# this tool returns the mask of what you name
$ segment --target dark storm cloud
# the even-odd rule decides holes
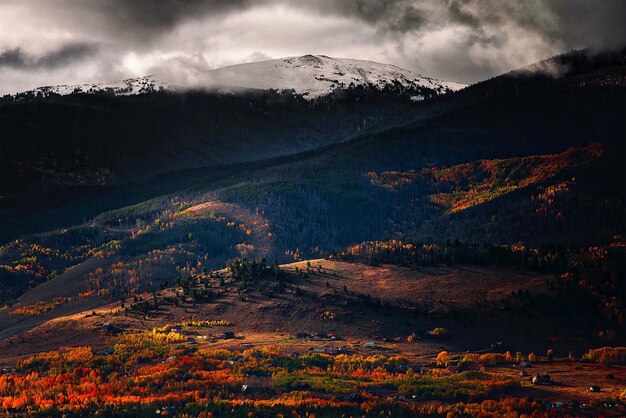
[[[115,0],[86,2],[82,0],[65,0],[67,7],[87,9],[102,16],[110,26],[125,32],[133,32],[141,37],[157,36],[174,28],[182,21],[239,12],[255,7],[270,6],[280,4],[295,8],[315,10],[322,14],[334,14],[361,20],[367,24],[376,25],[383,29],[402,32],[415,29],[427,20],[425,9],[411,0],[306,0],[302,1],[286,0]]]
[[[514,24],[528,31],[540,34],[547,39],[573,46],[610,47],[621,46],[626,43],[626,25],[622,22],[626,21],[626,1],[622,0],[536,0],[487,2],[483,0],[450,0],[447,6],[451,22],[457,22],[479,30],[484,25],[503,25]]]
[[[94,45],[81,43],[69,44],[41,56],[33,56],[23,51],[20,47],[5,51],[0,53],[0,67],[11,67],[19,69],[53,68],[66,65],[78,60],[81,60],[95,53],[97,49]]]
[[[568,44],[583,44],[587,46],[622,45],[626,42],[626,1],[620,0],[456,0],[429,1],[425,0],[361,0],[349,1],[311,0],[305,7],[315,8],[324,13],[334,13],[348,17],[357,18],[384,29],[401,32],[426,30],[430,28],[458,24],[479,30],[485,25],[506,25],[513,24],[530,31],[540,33],[548,38]]]
[[[407,0],[384,0],[380,1],[370,0],[339,1],[327,0],[312,0],[303,6],[318,10],[320,13],[331,13],[341,15],[350,18],[355,18],[369,24],[375,25],[385,30],[403,32],[411,30],[416,30],[428,20],[427,11],[419,7],[418,2]]]
[[[256,57],[273,58],[314,53],[387,62],[430,76],[461,82],[475,82],[546,58],[568,50],[589,47],[600,49],[620,47],[626,44],[626,0],[243,0],[1,0],[0,5],[0,27],[4,28],[0,42],[0,93],[42,84],[104,81],[153,73],[167,74],[193,80],[197,73],[221,66],[250,61]]]
[[[559,16],[560,24],[554,29],[555,37],[563,39],[572,44],[579,45],[585,45],[600,48],[614,48],[624,46],[626,42],[626,1],[620,0],[588,1],[580,0],[556,0],[548,3],[554,13]]]
[[[182,22],[192,19],[201,19],[208,16],[217,16],[225,13],[240,11],[250,6],[250,0],[105,0],[86,1],[82,0],[67,0],[68,7],[82,8],[89,12],[100,16],[107,21],[108,26],[122,34],[133,34],[136,38],[127,39],[130,43],[134,40],[148,40],[174,29]]]

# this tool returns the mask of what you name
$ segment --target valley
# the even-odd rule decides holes
[[[230,407],[234,416],[245,416],[250,410],[279,412],[285,408],[312,411],[318,416],[330,416],[338,410],[370,413],[381,410],[402,414],[438,415],[443,411],[471,412],[525,411],[544,410],[546,401],[580,414],[616,416],[623,410],[609,400],[620,396],[624,381],[624,366],[598,364],[594,353],[565,354],[572,342],[558,341],[563,325],[549,324],[544,316],[542,329],[529,328],[521,339],[510,328],[524,326],[528,319],[500,305],[512,292],[549,293],[545,275],[471,267],[418,269],[386,265],[377,267],[338,261],[314,260],[261,269],[228,267],[163,290],[76,313],[57,311],[56,317],[2,342],[3,364],[10,371],[2,377],[4,385],[12,381],[24,392],[44,382],[49,372],[67,377],[52,386],[68,394],[67,399],[38,397],[37,407],[70,409],[79,415],[98,405],[85,399],[90,382],[97,382],[105,364],[124,369],[127,377],[111,375],[98,388],[98,399],[107,399],[109,411],[116,413],[167,410],[217,411]],[[152,393],[142,395],[139,409],[129,409],[137,392],[125,386],[128,377],[142,382]],[[66,368],[78,360],[90,372],[78,377]],[[182,373],[189,377],[178,381],[175,393],[163,377]],[[548,374],[552,378],[548,384],[532,385],[531,376]],[[208,404],[204,397],[216,389],[234,394],[224,399],[217,393]],[[489,314],[471,308],[481,302],[492,307]],[[602,385],[602,393],[588,393],[589,382]],[[2,403],[11,410],[21,401],[5,398]],[[19,379],[31,370],[39,373],[27,382]],[[541,355],[544,341],[557,348]],[[64,348],[57,354],[56,345],[70,343],[73,348]],[[623,351],[610,361],[623,362]],[[435,407],[426,399],[442,399]],[[482,401],[487,395],[497,401]],[[72,389],[63,382],[79,385]],[[496,341],[504,335],[508,341]]]
[[[0,403],[3,413],[16,416],[271,416],[327,417],[338,416],[623,416],[626,381],[626,244],[624,155],[626,70],[623,51],[594,54],[578,50],[550,59],[568,70],[558,77],[524,68],[467,87],[420,76],[385,64],[307,55],[226,68],[206,74],[224,90],[175,91],[146,80],[106,87],[74,89],[64,86],[4,98],[0,103],[2,150],[0,217]],[[326,78],[331,69],[356,82],[350,87]],[[244,83],[250,72],[266,82],[262,91]],[[291,74],[301,90],[281,82]]]

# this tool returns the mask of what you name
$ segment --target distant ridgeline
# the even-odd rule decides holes
[[[232,93],[201,91],[178,92],[152,87],[135,88],[136,93],[126,93],[122,88],[85,89],[63,95],[54,89],[40,89],[3,98],[0,102],[0,134],[2,141],[0,192],[5,198],[30,192],[49,191],[75,186],[105,185],[150,177],[165,172],[191,168],[210,167],[260,160],[316,149],[405,122],[420,104],[410,100],[417,95],[424,98],[434,97],[438,92],[424,88],[409,88],[399,85],[388,85],[381,89],[359,85],[337,90],[314,100],[306,100],[292,90],[249,90]]]

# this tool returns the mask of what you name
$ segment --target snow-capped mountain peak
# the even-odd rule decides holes
[[[301,56],[235,65],[207,72],[204,78],[207,85],[268,89],[292,89],[310,99],[323,96],[337,89],[345,89],[352,86],[366,85],[381,89],[387,86],[398,85],[407,88],[426,88],[439,94],[464,88],[464,84],[449,82],[421,76],[411,71],[400,68],[394,65],[362,60],[342,58],[334,58],[323,55],[306,55]]]
[[[17,100],[28,97],[35,98],[53,95],[86,94],[104,93],[118,96],[144,94],[159,91],[182,91],[190,89],[218,89],[226,92],[241,89],[258,89],[293,90],[298,94],[309,100],[325,96],[338,89],[348,89],[352,87],[363,86],[380,89],[395,87],[416,91],[411,100],[421,100],[426,97],[463,89],[466,85],[422,76],[411,71],[393,65],[362,60],[342,58],[334,58],[323,55],[306,55],[251,63],[239,64],[193,75],[194,84],[181,84],[175,80],[162,80],[158,75],[126,79],[119,82],[70,85],[47,86],[10,96]]]

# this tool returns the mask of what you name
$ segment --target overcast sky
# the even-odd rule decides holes
[[[469,83],[479,81],[570,49],[586,47],[614,48],[626,42],[626,0],[301,0],[220,0],[204,1],[182,0],[1,0],[0,5],[0,95],[46,85],[109,81],[155,73],[184,81],[194,73],[237,63],[305,54],[321,54],[391,63],[432,77]]]

